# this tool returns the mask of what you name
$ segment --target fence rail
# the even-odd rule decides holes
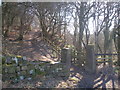
[[[110,60],[108,61],[97,61],[97,63],[102,63],[109,62],[113,62]]]
[[[97,55],[119,55],[116,53],[112,53],[114,54],[94,54]]]
[[[110,58],[96,58],[97,60],[108,59],[112,59],[112,57],[108,57]]]
[[[101,63],[112,62],[112,58],[113,60],[112,56],[114,55],[115,56],[119,54],[117,53],[110,53],[104,54],[98,53],[100,54],[95,54],[95,56],[103,56],[101,55],[108,56],[110,57],[106,57],[102,58],[104,57],[98,58],[96,57],[96,59],[97,63]],[[109,59],[109,60],[108,61],[108,59]],[[103,62],[103,60],[104,60],[104,61]]]

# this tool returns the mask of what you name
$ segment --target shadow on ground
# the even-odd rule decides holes
[[[97,70],[98,71],[94,74],[91,74],[87,72],[82,68],[79,68],[75,66],[72,67],[74,67],[74,71],[72,73],[72,78],[74,76],[75,77],[80,79],[80,80],[77,85],[76,87],[81,88],[94,88],[95,89],[102,88],[106,89],[104,88],[118,88],[118,84],[117,81],[118,79],[114,72],[112,66],[111,68],[108,66],[103,67]],[[75,75],[78,74],[79,74],[79,76]]]

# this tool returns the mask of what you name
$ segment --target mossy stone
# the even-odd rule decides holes
[[[38,69],[35,70],[36,75],[44,75],[47,74],[43,71],[41,71]]]
[[[30,75],[35,75],[35,69],[29,69],[31,70],[27,70],[27,73]]]
[[[8,72],[5,72],[5,69],[2,69],[2,75],[4,75]]]
[[[28,70],[34,69],[36,67],[32,64],[28,64],[28,66],[27,64]]]
[[[21,70],[20,75],[25,76],[26,75],[26,71],[22,71]]]
[[[20,71],[20,67],[18,67],[20,66],[16,67],[16,71]]]
[[[21,70],[27,70],[29,68],[27,66],[23,66],[22,65]]]
[[[8,64],[12,64],[12,61],[11,63],[12,59],[11,57],[6,57],[6,63]]]
[[[35,65],[35,69],[39,69],[39,65]]]
[[[8,69],[8,73],[15,73],[16,67],[12,66]]]
[[[9,74],[9,79],[13,79],[12,80],[16,78],[17,78],[17,76],[13,74]]]
[[[4,57],[2,57],[2,64],[5,64],[6,60],[6,58]]]
[[[23,65],[24,64],[28,64],[28,61],[26,60],[22,60]]]

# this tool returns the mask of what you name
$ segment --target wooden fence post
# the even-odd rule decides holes
[[[87,46],[86,55],[86,59],[85,66],[85,70],[91,73],[95,73],[96,71],[96,61],[95,56],[94,45],[89,45]]]

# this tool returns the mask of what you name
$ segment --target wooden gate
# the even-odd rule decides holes
[[[100,63],[104,63],[104,65],[107,63],[109,63],[111,66],[113,62],[113,56],[119,55],[117,53],[113,54],[112,52],[111,54],[109,53],[107,54],[95,54],[97,64]]]
[[[86,56],[86,60],[85,69],[90,72],[96,72],[97,66],[98,65],[101,63],[107,64],[105,63],[108,63],[111,67],[113,64],[113,56],[119,55],[117,53],[113,54],[114,53],[102,54],[95,54],[94,47],[94,45],[88,45],[87,48]],[[99,56],[100,56],[100,57],[99,58]]]

